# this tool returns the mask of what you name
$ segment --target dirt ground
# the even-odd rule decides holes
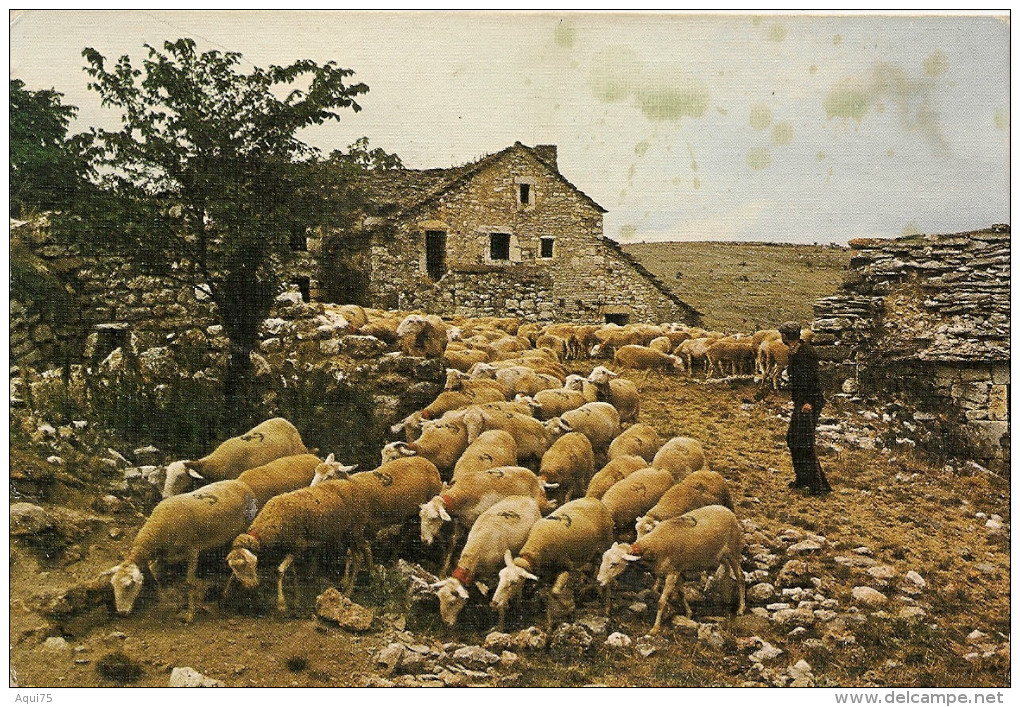
[[[514,660],[464,674],[457,684],[516,685],[786,685],[788,669],[803,658],[812,667],[814,684],[828,686],[1009,686],[1010,503],[1008,482],[956,460],[934,462],[905,447],[889,448],[886,402],[835,400],[822,417],[821,458],[835,492],[819,499],[787,490],[792,474],[784,441],[787,395],[777,394],[755,403],[753,385],[745,381],[704,382],[665,374],[630,371],[642,394],[642,421],[655,427],[663,439],[681,434],[702,440],[711,466],[731,481],[737,515],[745,522],[744,570],[776,584],[790,560],[803,561],[836,618],[792,629],[769,604],[790,599],[748,600],[749,613],[736,619],[697,598],[692,603],[696,625],[669,627],[649,655],[627,649],[628,671],[619,671],[619,654],[605,644],[605,633],[622,632],[639,644],[654,618],[654,600],[635,608],[635,600],[647,599],[652,577],[638,571],[615,604],[610,622],[581,661],[546,651],[517,651]],[[386,554],[386,577],[361,580],[351,599],[377,613],[371,630],[355,634],[314,616],[315,596],[336,581],[335,570],[313,560],[303,565],[290,616],[273,612],[271,580],[254,593],[218,602],[227,573],[221,556],[204,562],[205,601],[192,625],[178,619],[185,602],[181,572],[170,576],[160,600],[144,591],[132,616],[119,617],[112,610],[112,597],[94,608],[59,617],[43,608],[71,585],[92,580],[121,559],[143,518],[129,509],[99,514],[92,504],[105,488],[56,489],[41,505],[48,510],[63,508],[87,518],[81,538],[59,552],[25,539],[12,540],[10,555],[10,660],[20,686],[165,686],[173,667],[187,666],[231,686],[360,686],[368,684],[425,684],[419,676],[400,681],[375,662],[378,652],[393,642],[424,645],[437,654],[483,643],[496,622],[485,606],[467,611],[465,624],[451,630],[426,613],[405,615],[403,589]],[[98,664],[111,652],[122,652],[142,668],[135,680],[119,682],[100,675]],[[544,623],[539,604],[527,603],[510,617],[509,632]],[[888,600],[882,607],[863,608],[850,594],[857,585],[877,588]],[[747,656],[765,641],[784,655],[763,665]],[[599,616],[599,598],[579,596],[576,618]],[[790,547],[795,540],[822,537],[821,547],[797,555]],[[433,569],[431,555],[406,558]],[[904,618],[908,607],[920,608],[920,618]],[[911,571],[922,577],[923,586],[905,579]],[[867,572],[875,567],[892,568],[885,574]]]

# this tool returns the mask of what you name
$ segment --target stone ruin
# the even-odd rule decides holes
[[[894,239],[860,239],[849,242],[853,253],[841,293],[815,302],[813,327],[821,356],[831,362],[847,377],[846,392],[860,392],[883,400],[901,400],[914,411],[912,419],[903,420],[901,433],[935,454],[966,457],[994,471],[1009,471],[1010,305],[1010,226],[996,225],[984,230],[957,234],[917,235]]]

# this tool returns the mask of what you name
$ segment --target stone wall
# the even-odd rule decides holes
[[[899,396],[919,411],[904,432],[930,450],[943,454],[967,456],[992,469],[1009,469],[1009,296],[1010,274],[1008,226],[995,226],[975,233],[915,236],[891,240],[869,239],[850,241],[854,252],[841,294],[816,301],[813,327],[821,357],[842,368],[851,380],[846,388],[879,397]]]
[[[379,225],[371,243],[367,265],[366,250],[349,249],[348,259],[372,270],[365,303],[379,308],[421,309],[452,314],[518,316],[530,321],[604,322],[606,309],[629,314],[631,321],[682,321],[697,324],[698,313],[685,305],[603,235],[602,214],[598,207],[526,151],[515,151],[477,173],[458,187],[449,190],[410,218]],[[427,274],[425,239],[427,230],[446,233],[446,275],[434,283]],[[509,259],[495,261],[490,256],[490,238],[493,233],[510,234]],[[532,204],[519,204],[519,186],[529,184]],[[541,258],[542,238],[553,238],[552,258]]]

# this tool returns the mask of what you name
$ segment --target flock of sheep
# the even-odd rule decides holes
[[[452,327],[436,316],[411,315],[399,318],[390,313],[349,308],[353,328],[398,346],[407,355],[443,357],[448,366],[446,388],[433,402],[393,427],[405,439],[384,445],[378,469],[352,474],[354,467],[309,453],[292,423],[277,417],[223,443],[203,459],[175,462],[167,467],[163,500],[153,510],[122,563],[109,570],[118,613],[129,614],[142,586],[144,565],[158,586],[161,560],[188,560],[188,622],[194,618],[199,553],[229,545],[227,592],[235,579],[247,589],[259,584],[259,557],[268,551],[284,557],[276,571],[277,609],[287,609],[284,579],[296,556],[318,547],[347,557],[340,588],[350,593],[362,568],[373,569],[372,540],[380,529],[419,518],[422,542],[432,545],[440,537],[448,545],[436,589],[443,621],[453,626],[475,587],[489,600],[502,628],[507,607],[527,582],[549,581],[547,622],[573,609],[572,587],[596,566],[608,613],[613,580],[631,563],[642,559],[664,583],[653,630],[657,632],[684,573],[708,571],[737,582],[738,613],[744,611],[743,538],[725,478],[707,468],[704,450],[698,440],[680,436],[663,441],[654,428],[640,422],[640,393],[634,383],[599,364],[586,376],[568,375],[563,361],[611,355],[614,367],[758,374],[776,383],[787,357],[777,332],[757,332],[753,337],[733,338],[676,325],[593,326],[520,324],[512,319],[460,319]],[[678,592],[687,616],[692,614],[682,591]]]

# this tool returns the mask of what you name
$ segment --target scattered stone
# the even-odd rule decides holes
[[[23,536],[34,535],[46,530],[53,529],[56,524],[54,518],[41,507],[30,503],[21,502],[10,505],[10,536]]]
[[[536,627],[532,626],[513,634],[513,646],[520,650],[541,650],[545,648],[548,640],[547,634]]]
[[[172,671],[168,685],[170,687],[225,687],[225,684],[221,681],[209,678],[190,667],[175,667]]]
[[[805,554],[819,551],[824,548],[824,543],[813,539],[807,539],[792,545],[788,548],[788,552],[792,554]]]
[[[881,565],[868,568],[867,573],[876,579],[885,580],[890,579],[896,575],[895,569],[893,567],[886,565]]]
[[[376,663],[383,665],[386,669],[387,673],[393,673],[400,664],[401,660],[406,649],[401,643],[391,643],[381,650],[376,656]]]
[[[339,624],[342,628],[353,631],[366,631],[371,627],[374,617],[374,612],[353,602],[335,588],[329,588],[316,599],[316,614],[322,618]]]
[[[71,649],[69,644],[63,637],[49,637],[44,641],[43,646],[44,649],[52,651],[63,651]]]
[[[491,651],[503,651],[515,646],[513,638],[510,634],[494,631],[486,635],[483,645],[484,648]]]
[[[646,612],[648,607],[646,603],[642,602],[634,602],[628,606],[628,610],[634,613],[640,614]]]
[[[852,595],[854,600],[869,607],[876,607],[884,605],[887,601],[887,597],[883,594],[873,588],[865,586],[856,586],[852,588]]]
[[[976,629],[967,635],[967,641],[972,644],[981,642],[983,639],[987,638],[987,634],[977,629]]]
[[[802,560],[789,560],[783,566],[778,574],[776,581],[777,586],[782,587],[793,587],[798,586],[805,587],[809,587],[813,586],[811,579],[811,570],[808,564]]]
[[[762,640],[761,648],[751,654],[749,657],[752,662],[760,663],[778,658],[783,652],[781,649],[777,648],[767,641]]]
[[[769,604],[764,608],[771,612],[790,609],[791,605],[785,602],[777,602]]]
[[[815,621],[815,616],[811,609],[804,607],[805,608],[787,609],[783,609],[776,612],[773,616],[773,620],[781,626],[811,626]]]
[[[607,637],[605,644],[613,648],[622,649],[631,647],[633,643],[632,639],[627,635],[620,632],[614,632]]]
[[[813,687],[815,683],[811,665],[802,659],[795,664],[789,667],[787,672],[792,680],[789,687]]]
[[[645,635],[638,639],[635,643],[634,647],[638,654],[646,658],[657,652],[662,645],[662,640],[650,635]]]
[[[499,660],[500,665],[504,667],[511,667],[517,663],[520,659],[519,655],[511,651],[505,650],[501,652]]]
[[[452,659],[472,666],[483,668],[500,662],[500,656],[486,650],[479,646],[466,646],[455,651],[452,656]]]
[[[124,503],[121,499],[111,494],[107,494],[96,500],[93,506],[99,513],[112,514],[122,510]]]
[[[699,642],[716,650],[721,650],[725,643],[723,636],[716,630],[715,626],[708,624],[699,624],[697,637]]]
[[[559,625],[549,638],[549,650],[555,656],[560,658],[569,657],[580,657],[592,646],[593,638],[591,634],[584,626],[574,623],[567,623]]]
[[[902,619],[923,619],[927,614],[922,608],[915,606],[902,607],[898,613],[898,617]]]
[[[906,573],[905,578],[907,580],[916,586],[922,588],[926,586],[926,580],[919,574],[915,570],[911,570]]]
[[[577,622],[593,634],[602,634],[606,633],[609,622],[609,618],[602,616],[584,617]]]
[[[672,623],[673,626],[679,634],[687,636],[697,636],[699,629],[699,624],[686,616],[681,615],[673,616]]]

